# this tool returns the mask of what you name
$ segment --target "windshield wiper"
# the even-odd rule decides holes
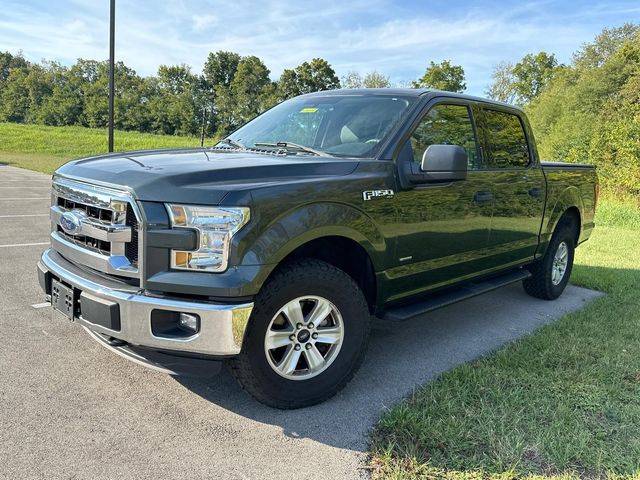
[[[294,150],[319,156],[323,156],[324,155],[329,156],[333,156],[326,152],[318,150],[302,145],[290,142],[278,142],[274,143],[266,142],[255,142],[255,146],[267,147],[282,148],[289,150],[293,149]]]
[[[218,143],[224,143],[231,146],[241,149],[246,150],[246,147],[241,143],[230,138],[224,138],[218,141]]]

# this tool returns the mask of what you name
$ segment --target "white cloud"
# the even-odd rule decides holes
[[[364,72],[375,69],[397,81],[413,79],[421,75],[430,60],[450,59],[465,68],[469,93],[481,94],[490,81],[491,67],[502,60],[516,61],[527,53],[542,50],[556,53],[561,61],[567,62],[581,43],[591,40],[602,28],[640,19],[640,13],[634,0],[619,0],[605,4],[595,2],[583,3],[580,9],[570,8],[558,0],[535,1],[506,8],[499,3],[478,4],[474,7],[449,5],[438,10],[431,4],[407,6],[398,0],[327,0],[319,8],[317,4],[290,0],[215,2],[203,0],[171,0],[164,2],[119,2],[117,6],[116,56],[143,75],[154,74],[160,64],[189,64],[199,72],[209,51],[232,50],[244,55],[256,55],[264,60],[276,79],[284,68],[291,68],[314,57],[325,57],[340,75],[354,69]],[[108,36],[108,7],[106,3],[74,0],[52,8],[47,0],[35,0],[30,4],[9,0],[0,12],[0,50],[23,50],[27,58],[37,61],[46,58],[71,63],[78,57],[102,59],[107,57]]]
[[[218,22],[218,17],[214,15],[210,14],[200,14],[192,16],[193,25],[193,29],[199,32],[207,29],[217,24]]]

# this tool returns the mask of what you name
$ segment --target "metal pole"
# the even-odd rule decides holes
[[[108,151],[113,153],[114,149],[114,85],[114,71],[115,35],[115,0],[110,0],[110,26],[109,49],[109,72],[108,115]]]

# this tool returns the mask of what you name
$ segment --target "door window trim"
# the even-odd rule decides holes
[[[490,166],[488,160],[485,156],[485,152],[489,148],[488,139],[486,139],[484,130],[477,126],[476,127],[482,131],[482,164],[487,166],[481,171],[494,172],[519,172],[528,171],[537,166],[536,157],[533,151],[528,129],[521,112],[516,109],[479,101],[474,104],[481,110],[492,110],[498,112],[512,115],[516,117],[520,123],[527,145],[527,151],[529,155],[529,163],[524,167],[517,167],[499,168]]]
[[[427,103],[419,113],[410,126],[402,136],[395,149],[393,155],[393,161],[398,163],[400,154],[406,142],[409,141],[413,134],[417,129],[422,121],[433,108],[439,105],[454,105],[466,107],[473,133],[476,146],[476,155],[479,160],[481,168],[473,169],[469,169],[470,172],[478,172],[487,171],[487,169],[482,167],[485,163],[482,154],[481,144],[479,140],[478,133],[472,106],[474,102],[464,99],[453,97],[436,97],[427,102]]]

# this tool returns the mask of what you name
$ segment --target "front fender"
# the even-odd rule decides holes
[[[244,256],[242,264],[247,265],[276,265],[299,246],[318,238],[330,236],[339,236],[348,238],[358,243],[367,251],[374,265],[380,265],[381,258],[387,251],[387,243],[384,236],[377,225],[368,215],[354,207],[346,204],[334,202],[321,202],[304,205],[280,215],[267,225],[260,228],[260,233],[253,241],[249,249]]]

